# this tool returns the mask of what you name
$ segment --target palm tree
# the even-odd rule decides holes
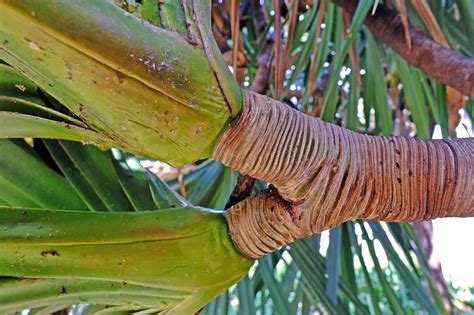
[[[149,312],[192,313],[244,276],[258,257],[257,276],[240,281],[237,292],[249,302],[260,292],[263,306],[267,289],[278,313],[293,313],[304,305],[333,313],[351,311],[381,313],[380,304],[360,249],[362,240],[367,244],[388,305],[395,314],[405,310],[375,258],[374,238],[382,243],[414,300],[429,313],[444,312],[443,302],[430,277],[430,272],[409,225],[388,225],[408,262],[402,263],[380,223],[344,222],[355,219],[407,222],[450,216],[474,216],[473,139],[424,140],[406,137],[381,137],[396,132],[403,136],[413,120],[418,138],[429,138],[436,123],[447,137],[451,118],[445,104],[456,99],[472,117],[472,101],[461,96],[474,97],[474,63],[469,35],[472,31],[472,4],[463,0],[447,3],[432,0],[433,12],[425,2],[397,3],[397,10],[373,1],[338,0],[300,5],[300,1],[254,3],[250,1],[215,3],[211,12],[208,1],[23,1],[0,1],[1,81],[0,138],[52,138],[93,144],[105,150],[112,147],[179,166],[210,157],[242,173],[227,212],[216,212],[192,206],[157,178],[136,167],[136,158],[118,150],[107,154],[95,148],[66,141],[34,140],[33,148],[18,140],[2,140],[2,190],[0,194],[2,247],[0,305],[7,312],[30,307],[44,313],[82,302],[96,306],[90,312]],[[200,163],[198,169],[177,184],[194,192],[188,196],[193,204],[222,210],[233,186],[233,171],[211,162]],[[341,273],[342,255],[347,259],[357,256],[370,292],[370,307],[359,301],[353,263]],[[299,284],[293,304],[275,286],[279,279],[271,275],[281,261],[285,265],[285,282]],[[336,226],[331,232],[327,262],[309,239],[286,245]],[[256,179],[272,185],[250,197]],[[420,276],[430,286],[429,295],[415,279]],[[256,312],[253,303],[240,305],[243,312]],[[426,28],[425,33],[413,27],[407,18]],[[233,67],[233,76],[220,52]],[[294,264],[306,278],[300,279]],[[463,12],[457,18],[452,10]]]

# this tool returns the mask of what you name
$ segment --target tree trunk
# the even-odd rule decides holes
[[[429,140],[401,137],[383,137],[362,135],[306,115],[270,98],[249,92],[245,92],[244,112],[223,135],[214,149],[213,158],[247,175],[265,180],[275,187],[238,204],[227,212],[227,216],[233,238],[245,255],[255,258],[270,252],[283,245],[355,218],[389,221],[417,221],[450,216],[464,217],[474,215],[474,139]]]
[[[432,40],[416,29],[413,25],[409,24],[409,36],[411,40],[411,46],[408,45],[405,39],[405,29],[400,14],[396,11],[388,8],[382,4],[378,4],[376,13],[372,15],[367,15],[364,22],[371,32],[381,40],[388,45],[408,62],[439,81],[452,87],[472,98],[474,97],[474,58],[470,58],[456,51],[450,49]],[[351,14],[355,13],[358,3],[356,0],[333,0],[333,2],[340,6],[347,12]]]

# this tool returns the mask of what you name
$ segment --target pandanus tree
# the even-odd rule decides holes
[[[274,1],[274,21],[263,26],[258,47],[257,73],[253,75],[253,91],[242,89],[238,84],[244,34],[240,34],[238,1],[232,1],[232,73],[221,54],[226,38],[216,43],[219,20],[212,26],[210,1],[71,1],[1,0],[0,5],[0,93],[0,138],[35,138],[33,147],[20,140],[1,140],[0,201],[0,311],[9,312],[27,308],[46,313],[82,302],[96,306],[95,312],[192,313],[246,275],[254,260],[294,242],[356,218],[392,222],[410,222],[442,217],[474,216],[474,142],[472,138],[435,140],[362,134],[329,122],[340,116],[341,99],[346,98],[346,126],[357,130],[358,90],[364,84],[364,99],[374,101],[376,133],[388,135],[393,131],[381,61],[382,49],[375,36],[390,47],[420,137],[429,137],[429,125],[422,101],[429,101],[436,123],[442,124],[446,90],[474,98],[474,62],[468,36],[450,29],[461,47],[458,52],[434,41],[408,23],[403,0],[398,3],[401,13],[373,1],[334,0],[334,4],[323,0],[304,7],[307,13],[299,15],[299,1],[288,1],[288,26],[285,50],[281,44],[280,2]],[[156,177],[139,169],[129,153],[160,160],[176,166],[211,158],[241,173],[229,210],[223,212],[192,206]],[[293,108],[279,101],[290,98],[290,87],[306,68],[306,90]],[[357,74],[360,67],[357,49],[365,20],[365,66],[374,77],[361,79]],[[316,285],[314,291],[328,313],[347,311],[331,294],[320,296],[321,287]],[[349,62],[355,70],[349,76],[350,96],[340,95],[340,72]],[[310,37],[297,62],[290,60],[292,44],[305,35]],[[313,90],[317,79],[327,84],[320,106]],[[365,313],[369,310],[346,289],[344,293],[358,312]],[[326,78],[316,78],[327,55],[331,55],[331,68]],[[270,186],[249,197],[255,179],[267,182]],[[275,73],[270,75],[268,45],[275,47]],[[463,11],[463,26],[468,35],[472,30],[472,15]],[[266,91],[269,77],[274,80],[273,98],[255,93]],[[388,302],[394,312],[403,311],[392,295]],[[371,228],[383,240],[387,240],[379,224]],[[333,57],[327,49],[330,42],[338,47]],[[456,5],[467,10],[472,5],[462,0]],[[425,302],[426,310],[438,312],[431,302]],[[327,24],[321,37],[321,24],[326,15]],[[294,68],[287,78],[286,68],[294,62]],[[243,6],[256,7],[264,4],[248,2]],[[217,202],[209,202],[206,207],[220,208]],[[205,161],[199,169],[215,167]],[[291,311],[281,304],[281,314]],[[415,297],[424,303],[424,292]],[[365,113],[369,126],[370,106]],[[375,299],[371,310],[378,313]],[[473,105],[466,100],[466,112]],[[319,49],[308,59],[314,46]],[[373,87],[383,85],[382,93]],[[412,287],[423,289],[411,280]]]

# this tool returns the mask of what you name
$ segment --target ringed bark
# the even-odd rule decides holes
[[[214,149],[213,158],[245,174],[271,183],[274,188],[259,194],[236,205],[226,213],[233,239],[245,255],[256,258],[298,239],[306,237],[349,220],[358,218],[388,221],[417,221],[443,217],[465,217],[474,215],[474,138],[441,140],[423,140],[415,138],[371,136],[357,133],[306,115],[268,97],[246,91],[243,112],[223,135]]]

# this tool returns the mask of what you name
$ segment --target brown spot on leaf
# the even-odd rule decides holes
[[[19,89],[21,92],[25,92],[26,91],[26,87],[23,85],[19,84],[14,86]]]
[[[198,135],[203,131],[203,127],[204,126],[201,125],[197,126],[195,130],[195,134]]]
[[[43,251],[41,252],[41,256],[45,257],[50,256],[60,256],[58,252],[55,250],[49,250],[47,251]]]
[[[121,84],[124,82],[124,77],[122,73],[118,71],[116,71],[117,81],[120,85]]]
[[[28,45],[30,49],[37,51],[40,51],[45,49],[43,48],[31,40],[27,38],[24,38]]]

